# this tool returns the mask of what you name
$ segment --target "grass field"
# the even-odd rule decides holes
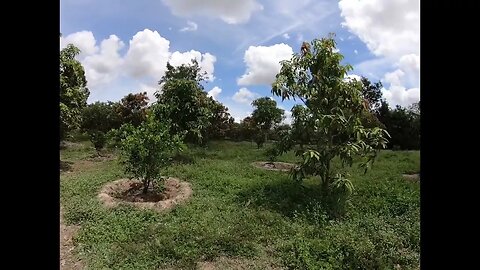
[[[312,178],[304,181],[303,185],[292,181],[287,173],[263,170],[252,166],[253,161],[266,160],[263,149],[257,150],[255,145],[248,142],[211,142],[207,149],[191,148],[183,154],[192,157],[169,168],[164,174],[192,183],[193,196],[186,204],[178,206],[169,212],[161,214],[151,211],[143,211],[126,206],[106,210],[97,200],[96,195],[103,184],[124,177],[122,168],[116,160],[92,162],[86,159],[95,152],[89,143],[84,142],[78,146],[72,146],[61,151],[61,160],[72,164],[73,172],[61,172],[61,199],[67,224],[81,225],[81,229],[73,242],[78,246],[76,254],[91,269],[309,269],[419,269],[420,237],[420,183],[404,179],[401,174],[420,170],[420,153],[416,151],[382,151],[372,169],[365,175],[354,165],[350,171],[355,188],[345,217],[340,220],[330,220],[320,204],[318,179]],[[291,162],[296,161],[292,152],[281,157],[278,161]]]

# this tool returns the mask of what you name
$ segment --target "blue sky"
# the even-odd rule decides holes
[[[153,94],[158,88],[157,82],[163,75],[167,61],[177,65],[188,62],[195,57],[211,78],[203,85],[208,93],[228,107],[237,121],[247,116],[252,110],[250,103],[256,97],[271,96],[270,85],[279,69],[279,61],[290,57],[293,52],[298,52],[302,42],[326,36],[330,32],[335,32],[338,49],[345,57],[344,62],[353,65],[352,76],[363,75],[374,81],[381,80],[384,86],[383,93],[390,105],[407,106],[420,99],[419,80],[419,0],[294,0],[247,0],[241,1],[219,0],[139,0],[135,1],[117,0],[60,0],[60,31],[63,35],[60,41],[61,49],[71,42],[83,51],[78,57],[85,68],[90,94],[88,102],[101,101],[117,101],[128,93],[146,91],[154,102]],[[294,103],[275,98],[280,106],[289,111]]]

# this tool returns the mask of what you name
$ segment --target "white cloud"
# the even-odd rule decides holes
[[[358,81],[362,80],[361,79],[361,76],[354,74],[350,74],[346,76],[345,77],[344,81],[350,81],[354,79]]]
[[[193,21],[189,21],[186,23],[189,25],[183,28],[179,30],[182,32],[189,31],[196,31],[198,29],[198,25],[194,22]]]
[[[157,85],[151,84],[139,83],[139,88],[138,86],[139,91],[137,92],[147,92],[147,96],[149,99],[148,103],[150,104],[156,101],[155,92],[157,92],[159,90],[159,86]]]
[[[206,17],[219,18],[229,24],[239,24],[248,22],[252,14],[257,11],[263,10],[263,6],[255,0],[232,1],[230,0],[205,0],[201,1],[195,0],[163,0],[163,3],[169,7],[174,15],[185,17],[191,17],[195,15],[208,16]]]
[[[292,48],[286,44],[282,43],[266,47],[267,46],[250,46],[245,52],[244,58],[247,68],[246,73],[237,80],[238,85],[258,85],[262,84],[269,85],[274,81],[276,75],[281,69],[280,61],[290,59],[293,53]]]
[[[365,65],[369,73],[374,73],[376,77],[379,77],[378,65],[376,71],[372,70],[372,64],[376,61],[381,61],[383,67],[386,61],[390,67],[381,69],[382,71],[396,69],[392,72],[388,72],[383,76],[386,82],[390,83],[389,90],[385,89],[384,94],[385,98],[393,104],[405,104],[405,102],[415,102],[419,100],[419,54],[420,30],[419,7],[419,0],[371,0],[367,1],[349,0],[342,0],[338,3],[342,15],[345,21],[341,24],[346,27],[361,40],[366,44],[368,48],[373,54],[382,58]],[[366,74],[364,75],[370,76],[373,74]]]
[[[102,41],[100,47],[100,52],[98,53],[87,56],[82,62],[85,69],[86,75],[88,79],[88,87],[94,87],[99,84],[104,84],[109,82],[116,78],[118,74],[119,70],[123,63],[123,60],[118,51],[124,47],[124,43],[115,35],[110,35],[109,38]]]
[[[387,101],[391,107],[395,107],[396,105],[400,105],[406,107],[420,100],[420,88],[413,88],[407,89],[403,86],[393,85],[388,90],[382,89],[383,96]]]
[[[60,39],[62,49],[70,42],[76,46],[83,49],[85,53],[79,59],[85,69],[86,77],[90,91],[96,98],[105,96],[101,91],[106,91],[116,96],[116,99],[109,98],[109,100],[117,100],[123,97],[127,83],[131,91],[146,91],[150,99],[154,99],[153,93],[158,89],[157,81],[165,74],[167,61],[174,66],[191,63],[191,59],[196,59],[202,71],[206,72],[210,81],[214,81],[214,64],[217,58],[209,53],[203,53],[193,50],[185,52],[170,52],[170,41],[161,36],[158,32],[146,29],[136,33],[129,42],[129,47],[125,54],[121,56],[120,51],[126,45],[116,35],[112,35],[102,41],[98,47],[92,32],[84,31],[72,34]],[[117,96],[115,89],[119,91]]]
[[[170,46],[170,41],[160,36],[158,32],[147,29],[137,32],[129,42],[129,49],[125,58],[126,70],[132,77],[139,78],[147,76],[153,77],[159,79],[164,73],[166,69],[166,64],[170,56],[169,48]]]
[[[355,48],[354,52],[357,56],[358,52]]]
[[[373,53],[379,56],[383,55],[400,57],[405,54],[414,53],[419,53],[420,28],[419,9],[419,0],[371,0],[367,1],[349,0],[341,0],[339,3],[341,14],[346,21],[342,24],[348,27],[350,31],[359,37]]]
[[[96,45],[96,41],[92,32],[90,31],[81,31],[79,32],[73,33],[65,37],[60,37],[60,47],[61,49],[65,48],[68,44],[72,44],[81,50],[79,57],[81,59],[89,55],[96,53],[100,49]]]
[[[208,90],[208,96],[214,98],[212,99],[217,100],[218,96],[222,91],[222,89],[217,86],[213,87],[209,92]]]
[[[285,117],[282,122],[284,124],[286,124],[291,125],[292,123],[292,112],[287,110],[285,110],[284,112]]]
[[[284,37],[282,38],[288,39],[286,40],[290,39],[290,37],[288,33],[284,33],[282,36]]]
[[[250,105],[253,100],[257,97],[260,96],[256,93],[252,92],[246,88],[241,88],[233,95],[232,99],[237,102],[240,103],[248,105]]]
[[[190,64],[192,59],[196,59],[200,67],[202,72],[207,72],[208,81],[213,81],[215,77],[213,76],[214,68],[214,64],[216,61],[216,57],[208,53],[203,54],[194,50],[190,51],[181,53],[177,51],[172,53],[169,61],[171,65],[175,66],[179,66],[183,64]]]

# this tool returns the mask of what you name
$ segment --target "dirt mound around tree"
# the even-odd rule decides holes
[[[151,209],[160,212],[170,209],[180,203],[185,202],[193,193],[189,182],[183,182],[176,178],[167,178],[165,182],[163,191],[159,192],[151,187],[146,194],[142,194],[143,184],[141,181],[132,179],[121,179],[108,183],[101,188],[98,198],[107,208],[115,207],[121,204],[127,204],[132,205],[141,209]]]
[[[297,165],[289,163],[281,162],[253,162],[252,165],[258,168],[269,170],[278,171],[289,171]]]

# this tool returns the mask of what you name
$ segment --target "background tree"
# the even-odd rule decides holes
[[[362,86],[362,94],[364,98],[368,103],[369,110],[373,112],[377,110],[381,105],[382,92],[381,90],[383,86],[381,82],[379,81],[375,83],[370,82],[370,80],[362,75],[360,82],[361,80]]]
[[[122,157],[122,163],[124,166],[125,172],[135,178],[140,179],[143,183],[143,194],[147,193],[151,183],[154,181],[163,179],[161,174],[162,170],[167,167],[174,152],[182,149],[182,138],[177,134],[171,134],[168,125],[168,121],[158,121],[152,117],[147,117],[146,121],[142,122],[137,128],[129,129],[127,136],[121,141]],[[133,127],[130,123],[126,125]]]
[[[259,133],[259,131],[258,127],[255,122],[251,116],[247,116],[242,120],[240,122],[240,135],[243,141],[244,140],[248,140],[250,141],[255,140],[255,135]],[[265,136],[261,136],[262,139]]]
[[[279,124],[283,120],[284,116],[284,110],[277,108],[277,104],[275,100],[271,99],[268,97],[262,97],[253,101],[251,105],[255,108],[252,114],[252,118],[254,122],[257,126],[260,132],[257,134],[255,139],[259,148],[266,141],[268,140],[268,134],[274,125]],[[264,139],[260,137],[263,135]]]
[[[298,104],[293,106],[291,111],[292,113],[292,131],[291,136],[294,144],[300,144],[300,149],[304,150],[304,145],[308,145],[314,132],[313,125],[308,121],[312,118],[308,108],[302,105]]]
[[[233,124],[234,120],[230,115],[227,108],[221,103],[210,98],[211,102],[209,107],[212,114],[210,120],[210,125],[207,129],[207,137],[211,139],[223,139],[225,138],[230,127]]]
[[[81,119],[81,111],[87,104],[87,100],[90,94],[87,86],[87,82],[84,69],[80,62],[74,58],[81,52],[78,48],[71,44],[69,44],[66,48],[62,49],[60,53],[60,120],[60,140],[64,140],[69,132],[70,131],[80,127]]]
[[[114,105],[116,111],[119,116],[122,123],[129,123],[136,127],[140,125],[146,118],[146,114],[148,109],[148,103],[149,99],[146,92],[135,93],[130,93],[121,99],[119,103]]]
[[[116,109],[118,107],[118,103],[108,102],[96,102],[86,106],[83,110],[82,114],[82,118],[81,131],[86,132],[89,136],[96,149],[98,154],[100,153],[99,151],[103,148],[107,140],[106,133],[113,129],[119,128],[122,123],[119,115],[117,114]]]
[[[387,142],[386,131],[379,128],[365,128],[361,122],[362,113],[365,109],[361,83],[356,81],[345,81],[345,75],[353,68],[349,65],[341,65],[342,55],[334,50],[336,45],[332,35],[326,38],[312,40],[310,49],[303,50],[301,55],[295,53],[292,58],[281,62],[282,67],[273,84],[272,93],[285,99],[297,98],[303,102],[308,111],[305,121],[306,125],[316,133],[311,139],[309,148],[296,153],[304,159],[295,170],[293,175],[295,179],[300,180],[309,175],[320,175],[323,198],[332,206],[340,206],[334,213],[340,213],[347,195],[353,191],[353,186],[344,173],[335,172],[331,165],[333,159],[339,156],[343,166],[352,166],[353,158],[358,155],[365,158],[361,164],[366,170],[373,162],[379,147],[385,147]]]
[[[391,138],[388,144],[388,148],[405,150],[410,149],[412,150],[420,148],[420,102],[412,104],[408,109],[397,105],[392,111],[387,102],[383,100],[376,114],[379,120],[384,124],[386,129],[391,136]]]
[[[174,67],[167,62],[167,70],[165,74],[159,82],[162,90],[155,93],[157,99],[158,109],[156,112],[157,119],[167,119],[171,120],[171,125],[170,130],[172,134],[179,134],[186,133],[185,140],[192,143],[203,144],[206,142],[206,132],[211,123],[212,113],[210,109],[211,101],[203,90],[201,82],[205,80],[205,73],[202,73],[196,60],[192,60],[192,64]]]

